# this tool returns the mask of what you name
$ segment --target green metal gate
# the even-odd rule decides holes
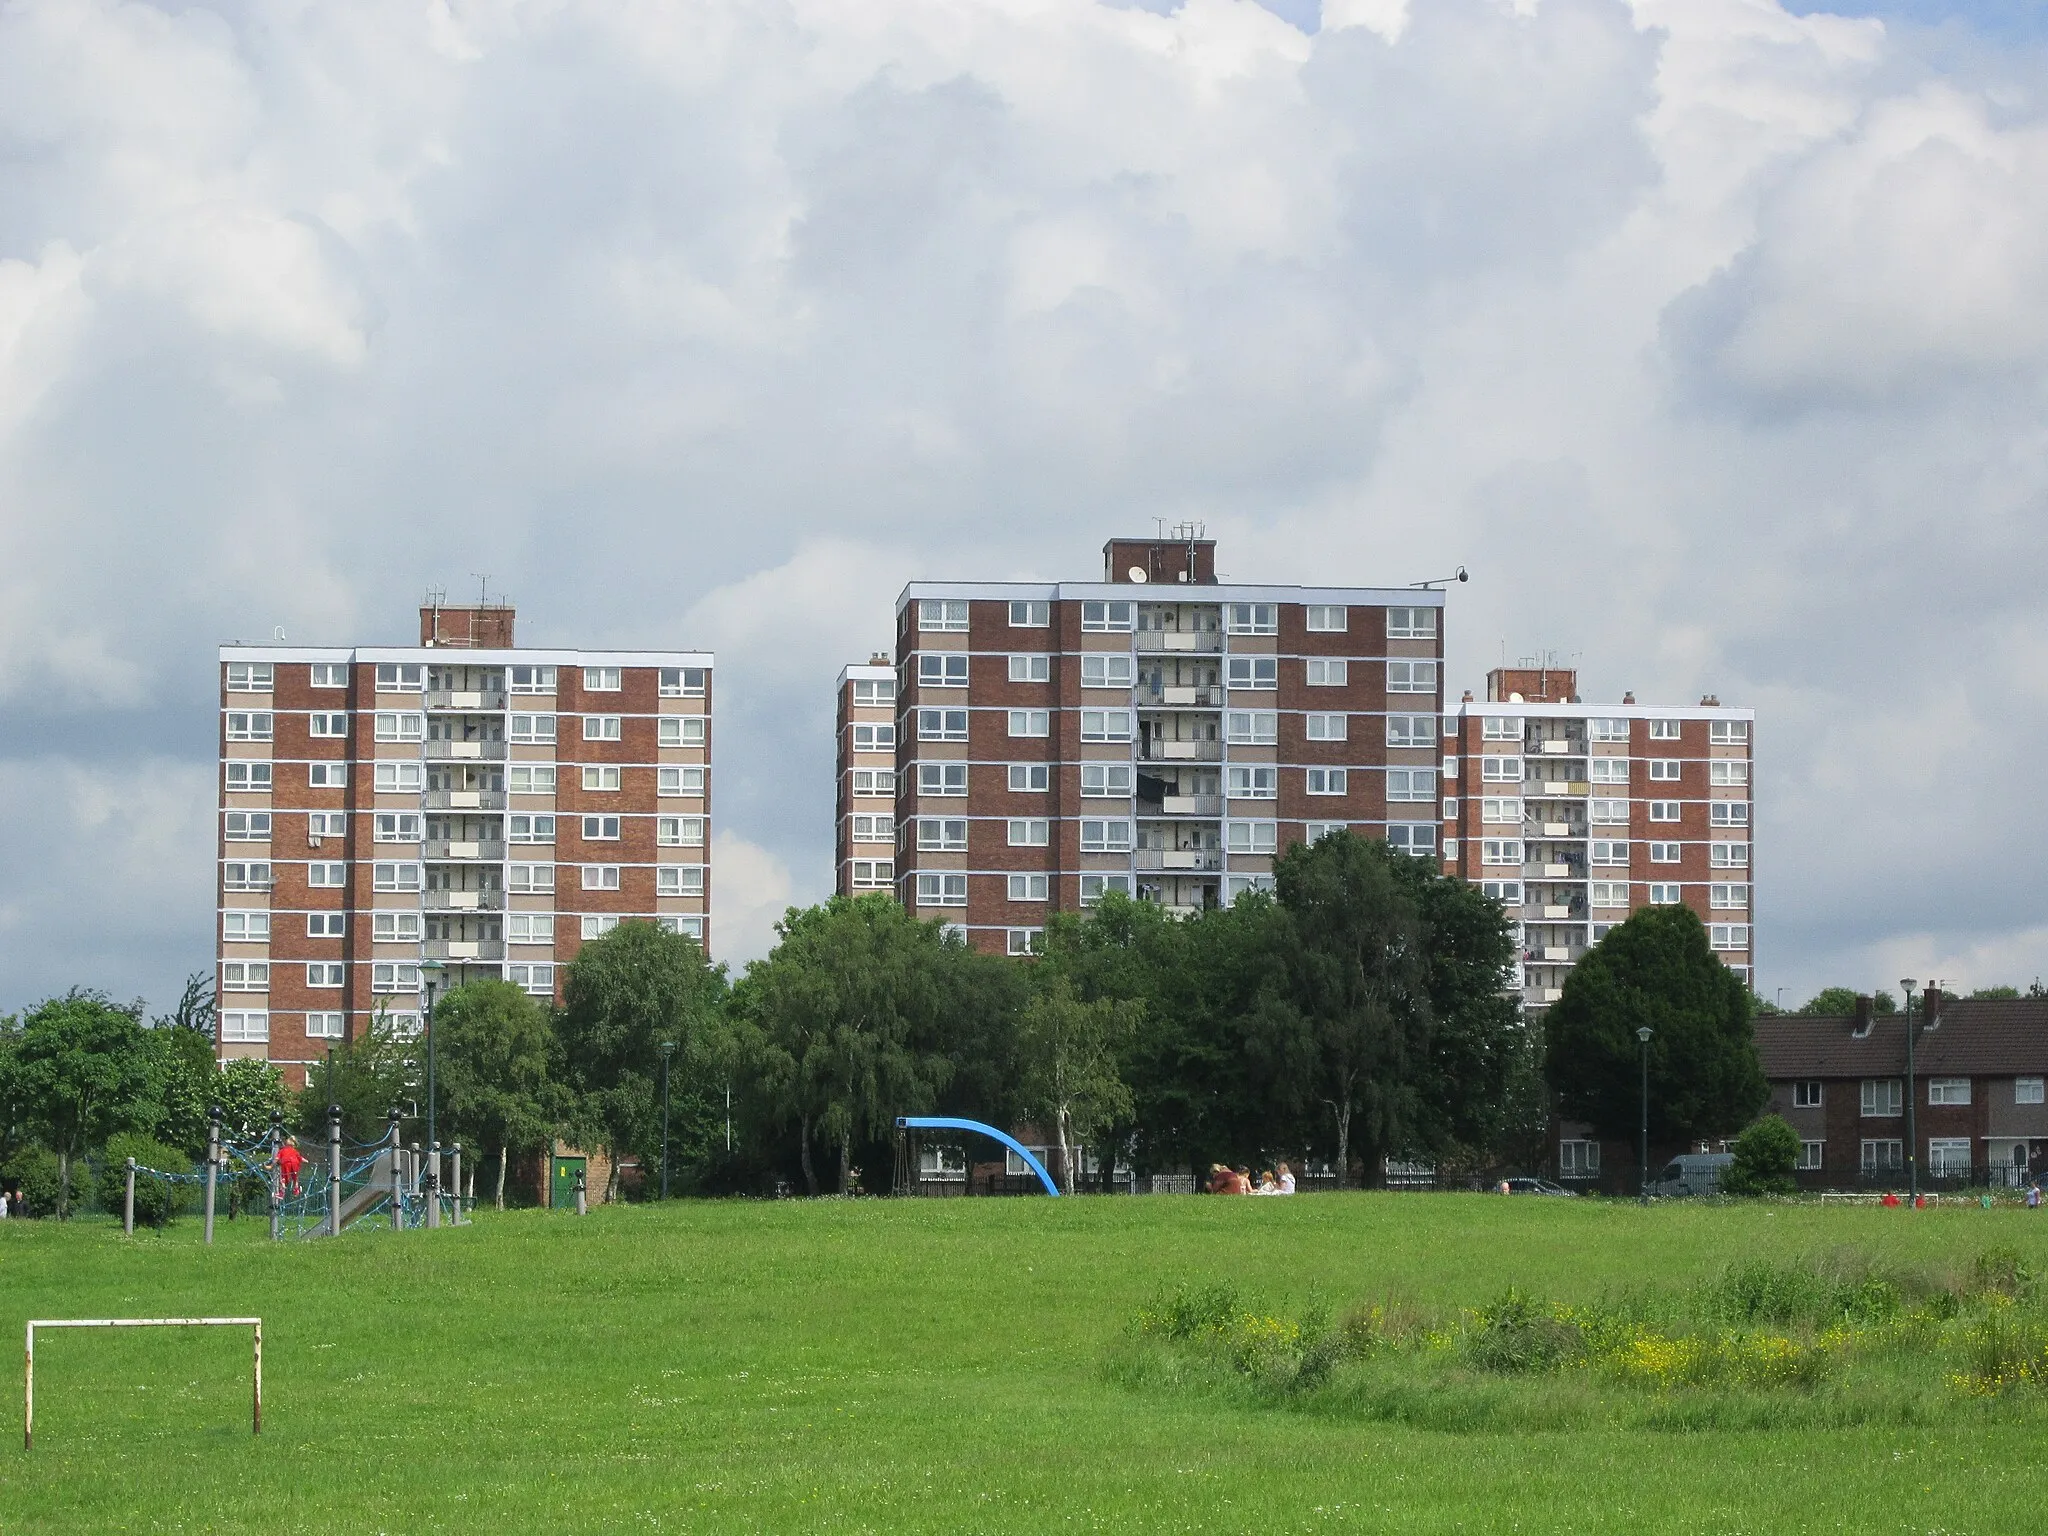
[[[556,1155],[551,1160],[549,1203],[551,1209],[574,1209],[577,1181],[587,1173],[587,1158],[580,1155]]]

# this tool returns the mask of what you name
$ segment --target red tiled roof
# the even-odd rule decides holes
[[[1915,1074],[1984,1077],[2048,1074],[2048,999],[1956,1000],[1945,1005],[1934,1028],[1921,1030],[1915,1044]],[[1755,1020],[1756,1037],[1766,1077],[1773,1080],[1902,1076],[1906,1063],[1904,1018],[1897,1015],[1878,1015],[1867,1038],[1853,1038],[1854,1017],[1776,1015]]]

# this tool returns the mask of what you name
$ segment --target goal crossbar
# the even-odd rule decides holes
[[[161,1327],[250,1327],[252,1331],[252,1434],[260,1435],[262,1404],[262,1320],[258,1317],[199,1317],[181,1318],[39,1319],[26,1322],[24,1364],[24,1450],[32,1449],[33,1437],[35,1336],[38,1329],[152,1328]]]

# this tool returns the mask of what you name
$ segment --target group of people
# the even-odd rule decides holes
[[[1212,1194],[1265,1195],[1293,1195],[1296,1191],[1295,1178],[1288,1164],[1279,1161],[1273,1169],[1262,1171],[1256,1184],[1252,1180],[1248,1167],[1231,1168],[1221,1163],[1212,1165],[1207,1191]]]

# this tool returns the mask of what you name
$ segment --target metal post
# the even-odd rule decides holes
[[[252,1434],[260,1435],[262,1408],[262,1326],[260,1318],[253,1321],[253,1355],[252,1378],[253,1387]]]
[[[427,1168],[424,1184],[426,1203],[426,1225],[430,1230],[438,1229],[441,1224],[438,1191],[442,1152],[439,1142],[429,1142]]]
[[[328,1235],[338,1237],[341,1229],[341,1189],[342,1169],[341,1130],[342,1110],[339,1104],[331,1103],[329,1107],[329,1144]]]
[[[665,1202],[669,1196],[669,1131],[670,1109],[670,1065],[675,1046],[674,1042],[666,1041],[661,1043],[662,1069],[662,1139],[660,1196]]]
[[[584,1217],[587,1213],[586,1177],[583,1170],[579,1169],[576,1176],[575,1187],[575,1205],[577,1217]]]
[[[1915,1091],[1915,1043],[1913,1021],[1913,1010],[1915,979],[1908,978],[1901,981],[1904,998],[1904,1018],[1906,1038],[1906,1140],[1905,1155],[1909,1180],[1910,1199],[1918,1201],[1917,1133]]]
[[[209,1107],[209,1132],[205,1179],[204,1212],[204,1242],[211,1246],[214,1235],[217,1181],[219,1159],[221,1108],[217,1105]]]
[[[427,1170],[423,1191],[427,1203],[429,1228],[438,1227],[438,1200],[439,1166],[436,1124],[436,1044],[433,1026],[434,981],[429,977],[424,980],[424,1005],[423,1026],[427,1037],[428,1057],[427,1105],[426,1128],[428,1144],[435,1154]]]
[[[393,1230],[400,1231],[404,1228],[403,1177],[402,1152],[400,1142],[400,1111],[395,1105],[388,1113],[388,1136],[390,1172],[390,1201]]]
[[[30,1322],[25,1330],[24,1421],[24,1451],[32,1450],[33,1416],[33,1384],[34,1324]]]
[[[269,1141],[267,1197],[271,1241],[278,1241],[281,1235],[281,1196],[277,1168],[277,1155],[282,1143],[281,1112],[273,1110],[272,1114]]]
[[[1653,1031],[1645,1025],[1636,1031],[1641,1048],[1641,1124],[1639,1201],[1647,1204],[1649,1176],[1648,1109],[1648,1047]]]
[[[134,1228],[134,1198],[136,1171],[136,1163],[134,1157],[126,1158],[125,1173],[124,1221],[124,1235],[132,1236]]]
[[[462,1151],[461,1143],[455,1142],[452,1147],[450,1173],[454,1202],[452,1209],[453,1225],[463,1225],[463,1184]]]

